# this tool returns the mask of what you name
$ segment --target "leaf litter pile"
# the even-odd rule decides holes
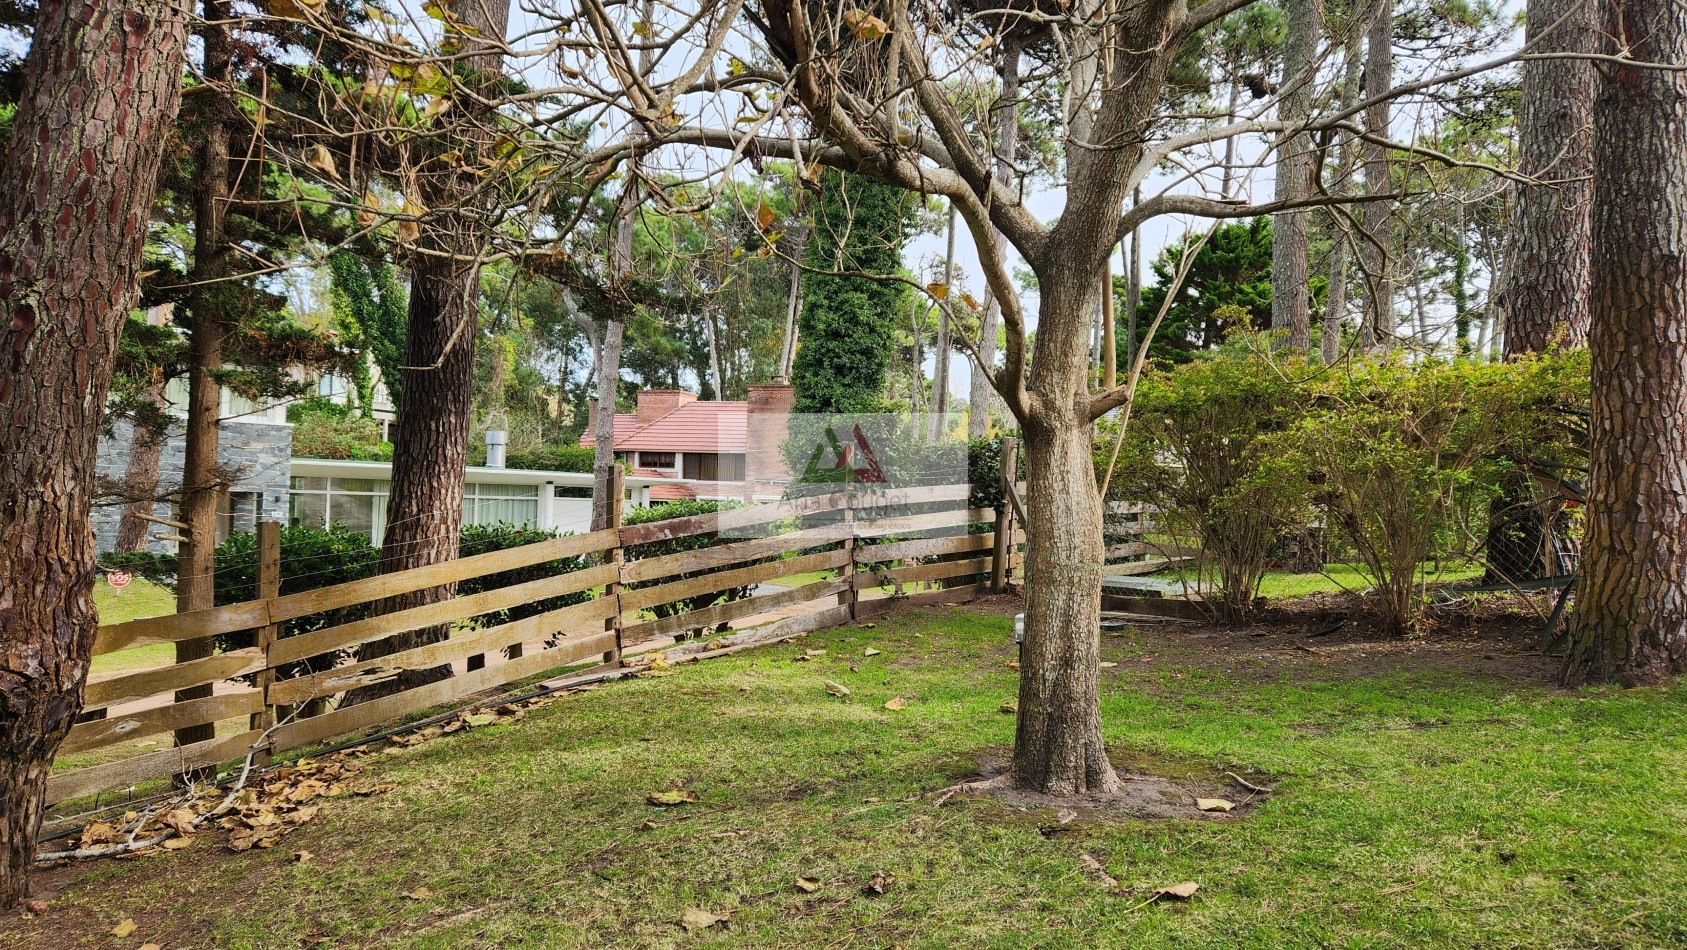
[[[369,797],[393,790],[397,784],[363,780],[361,760],[375,753],[371,748],[359,747],[330,755],[303,758],[259,773],[246,769],[230,791],[200,785],[153,807],[87,822],[72,840],[72,850],[40,854],[38,862],[104,857],[141,857],[189,848],[203,835],[226,830],[226,846],[235,852],[272,848],[290,832],[314,819],[327,800],[344,796]],[[416,746],[451,733],[519,721],[528,710],[550,705],[568,693],[593,689],[596,685],[586,684],[571,690],[489,708],[470,707],[441,722],[410,732],[387,737],[388,749]],[[309,851],[300,851],[297,860],[311,860]]]

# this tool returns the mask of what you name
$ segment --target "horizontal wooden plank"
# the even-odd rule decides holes
[[[559,633],[597,633],[603,631],[603,621],[615,615],[616,605],[612,597],[566,607],[363,662],[357,662],[316,673],[275,682],[269,693],[271,705],[297,704],[390,679],[401,671],[431,669],[477,654],[493,652],[515,644],[544,639]]]
[[[857,606],[857,619],[867,619],[900,607],[936,604],[962,603],[976,598],[988,590],[988,583],[979,583],[960,587],[921,592],[900,597],[889,597],[858,601]]]
[[[277,639],[270,648],[270,665],[276,666],[401,633],[465,619],[498,610],[604,586],[617,580],[617,567],[613,564],[604,564],[568,573],[372,617],[297,636]]]
[[[261,729],[219,737],[176,748],[163,749],[135,757],[66,772],[56,772],[48,778],[46,798],[49,805],[111,789],[125,789],[139,782],[160,778],[245,757],[251,745],[261,737]]]
[[[59,750],[59,754],[70,754],[190,726],[216,722],[259,711],[264,707],[262,693],[256,689],[170,704],[107,719],[86,722],[73,726]]]
[[[217,682],[264,669],[267,664],[262,650],[249,648],[190,661],[96,679],[90,678],[85,688],[84,709],[95,709],[119,705],[161,693]]]
[[[708,570],[817,546],[841,540],[849,535],[849,526],[841,523],[815,527],[787,534],[730,543],[627,562],[623,567],[621,577],[623,583],[639,583],[682,574]]]
[[[569,640],[550,648],[416,688],[337,710],[323,715],[282,725],[271,735],[274,748],[278,752],[366,729],[394,720],[407,714],[445,704],[482,691],[602,654],[614,646],[615,638],[613,631]]]
[[[727,533],[798,516],[840,510],[848,504],[849,496],[845,493],[833,493],[725,510],[717,512],[622,527],[620,531],[621,544],[626,546],[712,533]]]
[[[963,535],[858,546],[855,550],[855,563],[860,564],[919,557],[926,557],[992,549],[995,537],[993,533]]]
[[[741,586],[746,586],[796,574],[842,566],[848,562],[850,552],[841,550],[826,551],[730,570],[716,572],[662,584],[623,591],[622,602],[624,609],[635,610]]]
[[[849,605],[840,605],[782,619],[765,626],[755,628],[757,641],[768,641],[801,633],[838,626],[851,622],[851,614]]]
[[[628,643],[673,634],[700,627],[712,627],[721,623],[834,595],[848,589],[848,581],[841,579],[819,581],[771,594],[762,595],[700,609],[673,616],[653,620],[627,627],[624,632],[624,638]]]
[[[970,575],[989,573],[992,568],[993,557],[986,557],[954,561],[942,561],[883,571],[858,572],[853,578],[855,589],[860,590]]]
[[[268,602],[260,600],[138,620],[101,627],[96,636],[93,655],[101,655],[144,646],[193,640],[215,635],[253,629],[269,624]]]
[[[855,522],[856,536],[865,538],[892,535],[911,535],[931,531],[948,529],[951,534],[965,534],[966,526],[973,523],[994,521],[994,512],[987,509],[972,509],[954,508],[946,510],[907,516]]]
[[[546,562],[606,550],[616,543],[616,531],[607,530],[563,537],[427,566],[284,596],[270,602],[269,620],[276,622],[451,583],[469,578],[490,575]]]

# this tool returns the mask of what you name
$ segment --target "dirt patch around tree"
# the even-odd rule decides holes
[[[978,776],[937,794],[939,807],[959,801],[979,802],[999,809],[1003,815],[1036,820],[1050,838],[1072,824],[1142,820],[1234,821],[1244,817],[1273,792],[1264,776],[1246,777],[1229,773],[1210,775],[1173,775],[1115,764],[1121,784],[1116,791],[1072,796],[1054,796],[1017,788],[1011,783],[1009,759],[989,757],[981,760]]]

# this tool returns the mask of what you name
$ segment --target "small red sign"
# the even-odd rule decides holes
[[[129,585],[133,578],[131,573],[119,571],[109,571],[105,575],[109,585],[114,589],[119,590]]]

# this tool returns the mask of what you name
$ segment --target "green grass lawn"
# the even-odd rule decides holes
[[[937,808],[932,793],[974,773],[980,757],[1008,752],[1015,722],[997,708],[1016,691],[1006,613],[943,608],[881,616],[874,628],[852,627],[574,695],[513,722],[364,758],[372,778],[399,784],[382,797],[337,799],[273,850],[232,854],[208,834],[184,851],[47,872],[42,885],[62,889],[45,918],[0,921],[0,946],[118,946],[105,934],[125,916],[141,925],[127,945],[226,947],[1113,947],[1126,948],[1417,947],[1677,947],[1687,943],[1687,797],[1687,688],[1567,693],[1550,688],[1550,664],[1497,639],[1360,644],[1320,640],[1316,655],[1294,648],[1288,636],[1143,627],[1103,639],[1104,728],[1115,760],[1133,769],[1209,778],[1226,769],[1263,777],[1278,790],[1249,814],[1229,821],[1081,819],[1048,836],[1053,817],[962,798]],[[1190,879],[1202,886],[1189,902],[1143,906],[1152,889]],[[726,927],[687,933],[676,924],[689,907],[729,915]],[[695,805],[659,810],[645,796],[684,785],[701,796]],[[1079,863],[1086,852],[1102,862],[1123,890],[1104,888]],[[877,871],[895,875],[882,897],[861,892]],[[824,882],[813,895],[792,886],[798,874]],[[846,700],[826,695],[828,678],[853,690]],[[791,658],[813,648],[829,652],[805,664]]]
[[[111,588],[102,577],[95,581],[94,596],[101,626],[175,613],[175,593],[136,576],[122,591]],[[150,646],[96,657],[92,660],[91,674],[98,674],[150,668],[170,663],[174,658],[174,646],[170,644],[157,644]]]
[[[1359,564],[1329,563],[1322,573],[1296,574],[1273,572],[1267,574],[1261,586],[1260,595],[1274,600],[1304,596],[1317,593],[1360,592],[1374,585]],[[1460,563],[1446,563],[1438,570],[1432,565],[1421,565],[1418,574],[1419,580],[1434,583],[1451,583],[1481,576],[1483,572],[1482,566]]]

